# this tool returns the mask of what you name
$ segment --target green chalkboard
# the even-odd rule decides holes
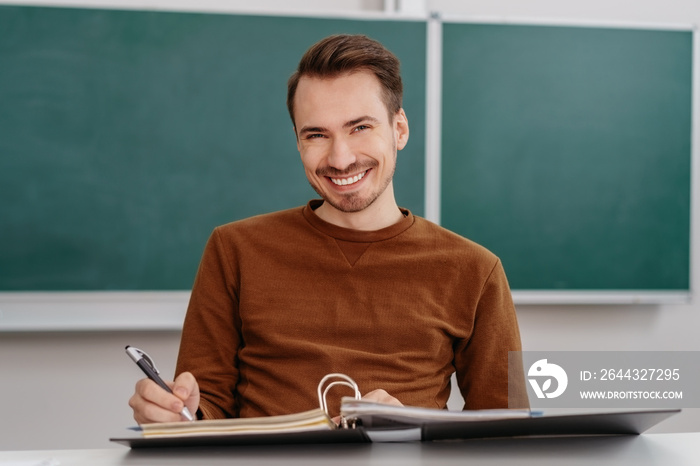
[[[333,33],[363,33],[381,41],[401,59],[406,91],[404,104],[411,123],[411,141],[399,157],[396,180],[398,202],[421,216],[423,212],[426,22],[422,21],[361,20],[59,8],[0,6],[0,290],[189,290],[206,240],[214,226],[241,218],[303,204],[315,195],[306,182],[285,104],[287,79],[305,50],[316,41]]]
[[[692,31],[446,23],[443,27],[444,41],[442,157],[442,224],[488,247],[502,258],[513,289],[538,290],[689,290],[692,45]]]

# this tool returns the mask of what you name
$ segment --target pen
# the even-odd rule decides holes
[[[146,375],[149,379],[153,381],[166,391],[172,394],[173,393],[169,386],[160,378],[158,369],[156,367],[154,362],[147,353],[137,348],[130,346],[126,346],[125,350],[129,356]],[[186,406],[184,406],[180,414],[189,421],[194,421],[194,418]]]

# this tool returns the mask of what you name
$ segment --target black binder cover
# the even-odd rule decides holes
[[[144,448],[158,448],[220,446],[280,444],[317,444],[340,443],[367,443],[371,441],[363,429],[338,429],[330,430],[253,434],[209,435],[161,437],[144,437],[140,435],[131,437],[117,438],[110,438],[111,441],[128,446],[133,449]]]
[[[680,411],[680,409],[660,410],[617,412],[562,415],[545,415],[537,417],[493,420],[470,423],[443,423],[427,424],[422,426],[422,440],[440,440],[497,437],[536,436],[597,435],[610,435],[639,434]]]

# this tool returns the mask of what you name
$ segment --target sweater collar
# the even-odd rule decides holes
[[[400,208],[403,218],[398,222],[388,227],[379,230],[371,231],[363,231],[350,229],[338,226],[322,220],[314,211],[324,202],[319,199],[315,199],[308,202],[302,211],[305,218],[315,229],[327,235],[339,240],[357,242],[375,242],[389,239],[399,235],[409,228],[414,222],[414,216],[408,209]]]

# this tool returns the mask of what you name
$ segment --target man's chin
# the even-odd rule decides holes
[[[374,202],[374,198],[369,199],[360,197],[355,195],[347,195],[337,199],[332,199],[324,195],[324,201],[340,212],[347,213],[356,213],[364,210]]]

